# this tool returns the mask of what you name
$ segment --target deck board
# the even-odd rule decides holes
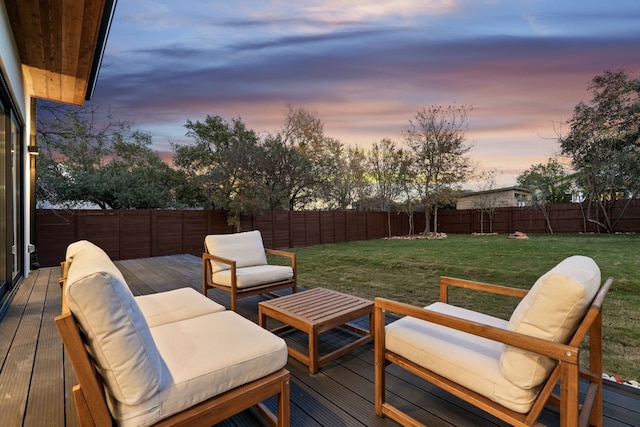
[[[37,270],[22,282],[0,324],[0,425],[15,426],[73,426],[78,425],[71,389],[75,382],[75,376],[65,355],[52,318],[60,312],[60,289],[57,282],[61,270],[56,267]],[[367,344],[326,365],[316,375],[310,375],[306,366],[290,358],[287,367],[291,373],[291,425],[315,427],[328,426],[378,427],[397,426],[395,421],[375,416],[373,398],[373,345]],[[391,365],[387,374],[387,394],[389,401],[406,410],[420,421],[434,427],[471,426],[505,426],[502,422],[405,371]],[[116,262],[135,295],[145,294],[187,286],[201,290],[201,260],[192,255],[177,255]],[[604,399],[605,427],[640,426],[640,390],[605,382]],[[356,335],[342,330],[320,334],[320,352],[328,352]],[[261,421],[254,411],[248,410],[221,423],[218,427],[243,427],[261,425]],[[258,296],[239,300],[238,313],[257,323],[257,304],[265,298]],[[292,332],[284,336],[288,343],[301,347],[306,346],[307,334]],[[229,307],[229,294],[217,289],[208,291],[209,297]],[[554,410],[545,410],[542,420],[552,426],[559,425]],[[272,397],[266,404],[275,409],[276,402]],[[365,327],[368,318],[360,320]]]
[[[46,295],[37,343],[33,373],[24,421],[25,425],[35,425],[42,420],[48,420],[57,425],[64,423],[64,402],[60,399],[55,398],[55,394],[64,393],[64,384],[60,380],[63,376],[63,348],[55,324],[49,320],[60,313],[60,304],[55,302],[61,298],[61,289],[57,286],[48,286],[49,276],[43,273],[38,279],[35,287],[46,289]]]
[[[20,296],[15,312],[10,308],[7,314],[20,320],[2,368],[2,375],[0,375],[0,397],[0,412],[6,425],[21,425],[24,418],[29,393],[37,347],[38,338],[40,334],[40,325],[43,319],[43,311],[47,287],[46,275],[42,275],[41,279],[35,281],[35,285],[25,289],[19,289],[16,297]],[[8,394],[11,398],[7,399]]]

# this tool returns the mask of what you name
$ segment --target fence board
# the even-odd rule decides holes
[[[345,241],[354,241],[359,240],[359,234],[358,230],[359,222],[359,212],[355,211],[346,211],[345,214]]]
[[[290,242],[290,211],[274,211],[273,214],[273,241],[271,245],[266,247],[277,248],[287,248],[291,247]]]
[[[182,252],[180,253],[201,254],[203,250],[203,242],[206,235],[210,233],[207,232],[208,226],[208,218],[207,211],[197,210],[191,210],[187,211],[182,211],[183,223]]]
[[[155,253],[151,256],[159,256],[182,253],[183,225],[181,211],[153,211],[156,218],[156,226],[154,230],[156,241],[156,248]]]
[[[120,216],[120,241],[119,245],[120,249],[120,255],[123,259],[148,257],[152,256],[151,249],[151,211],[147,210],[137,210]]]
[[[307,236],[306,217],[309,212],[305,211],[290,215],[290,247],[302,247],[307,246]]]
[[[78,216],[77,229],[78,234],[84,236],[83,238],[91,241],[102,248],[111,258],[120,259],[120,246],[119,242],[120,238],[120,218],[119,211],[88,211],[82,215]]]
[[[320,211],[309,211],[304,213],[306,228],[306,246],[313,246],[321,244],[320,221]]]
[[[273,224],[274,220],[274,214],[271,210],[254,216],[254,225],[256,229],[261,230],[262,237],[265,247],[271,248],[274,247],[274,235],[273,237],[274,228]]]
[[[346,211],[332,211],[333,215],[334,243],[345,242],[347,241],[346,236]]]

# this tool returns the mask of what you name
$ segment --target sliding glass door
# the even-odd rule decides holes
[[[10,118],[10,140],[12,157],[11,161],[12,207],[11,205],[12,222],[11,226],[12,230],[11,248],[12,252],[11,275],[11,279],[14,284],[22,273],[24,251],[22,225],[24,214],[24,209],[22,201],[23,178],[22,167],[23,163],[22,152],[20,141],[21,135],[19,131],[20,127],[14,114],[11,114]]]
[[[8,192],[7,183],[10,169],[9,165],[10,157],[10,150],[8,150],[6,132],[6,110],[0,97],[0,302],[11,287],[12,280],[9,273],[10,254],[8,242],[9,233],[7,229],[8,225],[8,207],[7,198]]]
[[[24,186],[23,179],[22,126],[12,107],[6,86],[0,77],[0,314],[7,295],[22,276],[24,272],[23,268],[24,264],[23,260],[24,248],[23,225],[24,217],[23,190]]]

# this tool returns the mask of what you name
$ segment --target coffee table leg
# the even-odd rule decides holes
[[[258,314],[258,318],[259,326],[260,326],[266,329],[266,316],[263,312],[261,308],[262,307],[259,307]]]
[[[309,370],[311,374],[317,373],[319,369],[318,362],[319,355],[318,354],[318,332],[315,327],[310,330],[308,334],[309,348]]]

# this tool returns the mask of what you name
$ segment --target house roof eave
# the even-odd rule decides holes
[[[4,0],[22,67],[25,84],[29,96],[60,102],[81,105],[92,96],[95,86],[117,0],[87,0],[83,1],[51,0],[46,2],[15,0]]]

